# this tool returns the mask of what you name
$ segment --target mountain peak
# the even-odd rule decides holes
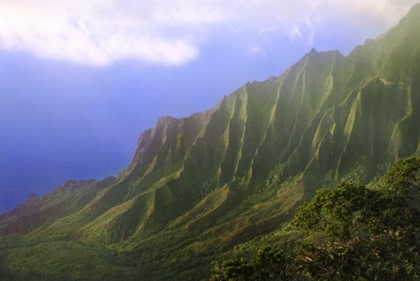
[[[411,15],[415,14],[420,16],[420,2],[416,4],[410,9],[410,10],[407,16],[411,16]]]
[[[32,193],[27,197],[26,201],[30,201],[35,199],[39,197],[40,196],[35,195],[37,194]]]
[[[158,119],[158,123],[172,121],[177,120],[177,118],[170,116],[163,116]]]

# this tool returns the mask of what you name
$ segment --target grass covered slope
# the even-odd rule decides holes
[[[345,57],[337,51],[319,53],[314,49],[281,75],[262,82],[248,83],[230,95],[225,97],[211,110],[180,119],[168,117],[160,118],[155,128],[142,132],[130,165],[115,178],[100,182],[69,182],[51,193],[40,197],[32,197],[16,209],[0,216],[0,259],[4,272],[20,281],[33,274],[40,280],[59,280],[57,276],[68,276],[68,280],[82,280],[83,263],[92,264],[87,274],[103,271],[102,280],[114,280],[121,268],[131,276],[141,276],[150,280],[198,280],[208,275],[211,261],[220,254],[259,237],[275,237],[286,240],[284,233],[277,236],[279,227],[291,219],[297,207],[314,196],[316,190],[322,187],[333,187],[339,180],[350,180],[355,185],[365,184],[379,177],[398,158],[420,154],[420,37],[417,32],[420,25],[420,5],[416,5],[398,26],[376,40],[368,40]],[[67,264],[65,256],[85,252],[78,260],[67,260],[73,267],[49,267],[57,263]],[[53,260],[41,258],[45,256],[58,256]],[[34,271],[27,271],[29,265]]]

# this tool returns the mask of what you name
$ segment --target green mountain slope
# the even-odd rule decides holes
[[[314,49],[281,75],[262,82],[248,83],[230,95],[225,97],[211,110],[180,119],[165,117],[159,119],[156,127],[141,134],[130,165],[115,178],[100,182],[69,182],[47,195],[29,199],[16,209],[0,216],[0,256],[5,272],[19,281],[34,275],[40,280],[59,280],[56,276],[65,276],[66,272],[72,272],[66,280],[85,280],[82,272],[93,272],[109,263],[109,271],[116,274],[101,275],[101,280],[113,280],[120,268],[124,268],[128,278],[141,276],[150,280],[195,280],[207,276],[210,262],[217,255],[261,235],[275,233],[301,203],[312,198],[317,188],[334,186],[339,180],[350,180],[356,184],[366,184],[378,177],[398,158],[420,154],[420,38],[418,31],[420,24],[420,6],[418,3],[397,26],[376,40],[368,40],[345,57],[337,51],[319,53]],[[59,260],[85,250],[87,254],[77,261],[68,261],[74,267],[45,269],[50,261],[37,260],[31,253],[38,252],[40,243],[45,246],[39,255],[56,255],[60,251]],[[80,265],[93,259],[97,262],[88,270]]]

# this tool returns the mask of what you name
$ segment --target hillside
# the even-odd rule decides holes
[[[357,185],[370,183],[383,174],[396,159],[420,154],[420,35],[420,4],[416,4],[398,25],[376,40],[367,40],[363,46],[358,46],[346,57],[337,51],[319,52],[313,49],[283,74],[265,81],[248,83],[223,99],[211,110],[180,119],[169,117],[160,118],[155,128],[142,132],[129,166],[116,177],[101,181],[69,181],[50,193],[39,197],[31,196],[17,208],[0,216],[0,260],[4,274],[14,280],[112,280],[124,275],[127,280],[143,277],[147,280],[197,280],[208,277],[212,259],[238,245],[276,231],[290,219],[297,207],[314,196],[316,190],[322,187],[333,187],[340,180],[350,180]]]

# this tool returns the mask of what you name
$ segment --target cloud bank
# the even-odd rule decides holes
[[[388,28],[396,23],[417,0],[282,0],[233,0],[229,1],[215,0],[188,1],[184,0],[156,0],[152,1],[116,0],[76,0],[68,1],[46,0],[1,0],[0,5],[0,49],[25,51],[42,58],[55,59],[96,66],[104,66],[120,60],[135,59],[148,63],[170,65],[181,65],[198,58],[201,45],[211,38],[212,31],[218,28],[232,29],[233,25],[242,30],[253,32],[248,27],[252,26],[254,31],[276,25],[292,26],[288,32],[290,38],[295,39],[303,37],[299,25],[309,27],[311,32],[307,40],[309,44],[313,44],[316,27],[313,19],[326,22],[345,18],[349,23],[366,24],[359,19],[364,18]],[[262,55],[260,49],[250,48],[249,53]]]
[[[191,60],[198,56],[197,40],[194,36],[199,28],[216,24],[224,18],[223,11],[219,11],[214,7],[196,4],[184,4],[184,1],[124,1],[102,0],[77,0],[67,1],[45,0],[1,0],[0,5],[0,47],[6,49],[26,50],[40,57],[66,60],[78,63],[97,65],[106,65],[114,61],[131,58],[136,58],[147,62],[167,64],[181,64]]]

